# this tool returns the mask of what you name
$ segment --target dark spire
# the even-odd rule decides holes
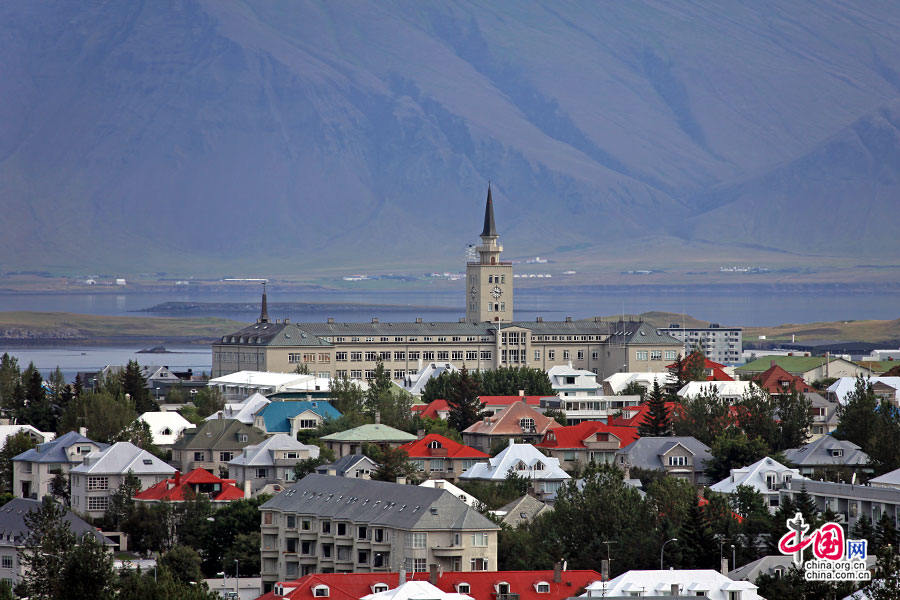
[[[263,282],[263,289],[262,298],[261,311],[258,323],[269,323],[269,318],[267,312],[267,307],[266,282]]]
[[[483,232],[479,235],[482,237],[497,237],[497,234],[495,225],[491,189],[490,182],[489,184],[485,212]]]

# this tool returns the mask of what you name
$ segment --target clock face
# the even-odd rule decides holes
[[[472,297],[475,298],[477,293],[477,290],[475,286],[472,286],[471,290],[470,291]]]
[[[491,291],[491,295],[496,299],[500,297],[501,296],[503,292],[501,288],[499,286],[495,286]]]

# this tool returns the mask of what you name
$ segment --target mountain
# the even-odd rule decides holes
[[[900,4],[885,2],[849,3],[829,0],[743,3],[732,1],[559,2],[463,1],[454,3],[189,0],[169,2],[15,2],[0,4],[0,212],[0,270],[38,268],[63,272],[148,270],[293,273],[319,269],[459,267],[464,245],[476,241],[487,181],[492,180],[499,232],[509,254],[562,254],[575,247],[583,260],[628,261],[630,251],[664,260],[679,252],[822,260],[897,256],[898,243],[892,217],[898,196],[898,93],[900,86]]]

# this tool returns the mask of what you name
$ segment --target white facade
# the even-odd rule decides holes
[[[721,493],[731,494],[737,491],[738,486],[746,486],[752,488],[766,498],[770,510],[773,514],[779,506],[780,490],[789,488],[792,480],[802,480],[807,478],[800,474],[799,470],[789,468],[768,457],[766,457],[749,466],[738,469],[732,469],[729,477],[711,486],[710,490]]]
[[[192,423],[183,417],[179,413],[172,411],[167,412],[146,412],[139,416],[138,420],[148,424],[151,432],[154,445],[164,448],[173,445],[177,439],[185,429],[195,427]]]
[[[583,597],[595,598],[608,597],[700,596],[713,600],[764,600],[757,592],[757,586],[747,581],[735,581],[713,570],[633,570],[625,573],[607,582],[594,582],[587,587]]]
[[[534,482],[536,493],[552,494],[558,491],[562,483],[571,478],[559,465],[559,459],[546,456],[531,444],[518,444],[510,441],[509,446],[486,462],[479,462],[464,472],[460,477],[461,481],[472,480],[503,481],[510,471]]]
[[[602,385],[597,382],[597,374],[590,371],[574,368],[570,363],[566,365],[559,365],[552,367],[546,371],[553,389],[560,397],[571,396],[597,396],[603,394]]]
[[[665,388],[669,381],[669,374],[665,372],[623,372],[613,374],[603,380],[603,393],[610,395],[619,394],[631,384],[635,384],[640,386],[647,390],[652,390],[654,382],[657,382],[661,388]]]
[[[742,327],[721,327],[718,323],[713,323],[708,327],[684,327],[674,322],[667,328],[663,328],[660,330],[685,343],[684,344],[684,355],[690,354],[695,347],[700,347],[707,359],[720,363],[735,365],[741,361],[743,351],[742,342]]]

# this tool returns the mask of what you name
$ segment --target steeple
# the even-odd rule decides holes
[[[267,307],[266,282],[263,282],[263,288],[261,310],[260,316],[257,322],[260,323],[269,323],[269,318],[267,312]]]
[[[489,182],[489,188],[487,194],[483,232],[479,235],[482,237],[497,237],[497,235],[494,218],[493,204],[492,200],[491,187]]]

